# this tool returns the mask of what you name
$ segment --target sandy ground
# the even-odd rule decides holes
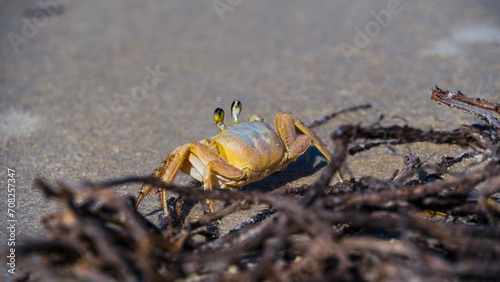
[[[218,132],[212,121],[213,110],[219,106],[227,111],[234,98],[243,101],[243,120],[257,112],[269,122],[277,112],[290,112],[305,122],[346,107],[369,102],[374,106],[371,110],[343,115],[314,130],[325,140],[333,129],[344,123],[373,123],[383,114],[382,125],[405,124],[422,128],[453,129],[462,124],[481,122],[478,118],[437,105],[429,99],[430,91],[436,84],[444,89],[460,90],[470,96],[498,101],[500,91],[500,1],[488,1],[321,1],[313,4],[306,1],[146,1],[82,1],[58,0],[58,6],[43,7],[44,1],[1,1],[0,22],[0,161],[2,171],[1,232],[0,248],[7,247],[10,231],[6,232],[8,215],[7,171],[15,170],[15,242],[47,236],[38,222],[42,216],[55,210],[55,203],[44,198],[33,186],[34,177],[42,176],[52,181],[64,179],[68,181],[99,180],[132,174],[149,175],[168,153],[181,144],[213,136]],[[342,173],[348,177],[375,176],[387,179],[394,170],[402,167],[405,153],[416,152],[424,159],[437,160],[441,155],[458,153],[460,149],[418,143],[409,145],[381,148],[350,157]],[[245,189],[273,189],[287,183],[292,186],[313,182],[326,162],[313,149],[308,158],[302,157],[283,172],[251,185]],[[140,210],[147,213],[160,207],[156,196],[150,195]],[[115,188],[122,195],[136,195],[140,187],[132,185]],[[249,215],[241,213],[240,217],[223,222],[225,232]],[[2,264],[0,278],[13,279]],[[182,184],[191,181],[188,176],[179,176],[176,181]],[[197,204],[193,209],[193,216],[200,212]]]

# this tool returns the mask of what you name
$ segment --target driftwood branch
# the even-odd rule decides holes
[[[348,124],[339,127],[331,133],[333,161],[325,167],[315,184],[277,189],[269,194],[259,191],[210,191],[163,182],[155,177],[132,176],[103,181],[72,184],[37,179],[34,184],[49,197],[61,202],[61,209],[42,219],[50,238],[28,242],[16,247],[16,255],[25,274],[19,279],[62,281],[74,280],[89,281],[171,281],[178,280],[277,281],[339,280],[348,281],[393,279],[398,280],[494,280],[500,278],[500,200],[500,147],[490,135],[496,125],[495,120],[486,116],[487,125],[461,126],[453,131],[436,131],[404,126],[383,127],[377,124],[366,126]],[[372,177],[346,179],[342,182],[331,184],[335,174],[345,163],[348,156],[354,158],[356,152],[385,144],[402,144],[416,141],[458,145],[468,151],[455,156],[442,156],[442,161],[434,165],[421,161],[416,153],[409,154],[405,166],[390,179],[383,180]],[[148,184],[180,195],[169,201],[169,217],[154,223],[136,211],[131,198],[119,196],[112,190],[129,183]],[[228,206],[184,224],[181,215],[184,200],[202,201],[206,198],[229,201]],[[235,212],[248,209],[254,204],[267,204],[267,208],[243,221],[238,227],[226,234],[211,233],[211,229],[217,228],[217,221]],[[479,169],[454,172],[454,165],[480,154],[485,163]],[[419,171],[423,163],[435,173],[429,176],[404,183]],[[472,105],[490,105],[485,100]],[[460,103],[471,102],[460,96]],[[441,102],[450,98],[438,96]]]

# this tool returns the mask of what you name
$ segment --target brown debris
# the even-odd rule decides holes
[[[331,135],[334,160],[324,168],[322,174],[313,185],[280,189],[270,193],[255,191],[207,191],[165,183],[154,177],[128,177],[96,183],[87,182],[76,185],[60,182],[54,186],[44,179],[37,179],[35,184],[47,197],[56,199],[63,206],[55,214],[45,217],[43,222],[51,237],[26,243],[16,249],[24,274],[20,279],[62,281],[172,281],[176,280],[245,281],[280,281],[339,280],[346,281],[391,280],[471,281],[494,280],[500,278],[500,177],[500,146],[495,134],[498,120],[475,108],[471,113],[480,114],[489,124],[461,126],[453,131],[435,131],[403,126],[382,127],[378,124],[364,126],[348,124],[338,127]],[[421,161],[417,154],[412,153],[407,156],[406,165],[390,179],[382,180],[371,177],[352,179],[332,185],[332,180],[349,155],[385,144],[402,144],[416,141],[458,145],[469,150],[455,157],[443,157],[440,163],[433,165]],[[133,199],[119,196],[110,189],[128,183],[150,184],[178,194],[178,198],[169,200],[169,216],[155,225],[135,210]],[[202,201],[206,198],[231,201],[230,205],[185,225],[182,211],[184,200]],[[216,221],[234,212],[246,209],[257,203],[270,205],[227,234],[219,235]],[[482,100],[467,99],[459,92],[453,95],[436,87],[432,98],[450,107],[457,107],[451,99],[457,99],[466,111],[474,106],[489,110],[499,106]],[[453,173],[452,166],[480,154],[484,164],[482,168],[459,173]],[[404,183],[418,172],[424,163],[435,172]],[[193,237],[203,235],[207,239],[200,241]]]

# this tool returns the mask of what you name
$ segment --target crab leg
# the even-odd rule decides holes
[[[214,174],[219,175],[226,179],[231,180],[239,180],[244,178],[247,174],[243,171],[231,165],[225,161],[221,158],[221,160],[217,161],[211,161],[206,165],[204,169],[203,178],[204,190],[213,191],[212,178]],[[213,203],[213,199],[205,199],[210,212],[214,213]],[[219,156],[214,154],[214,156],[221,157]]]
[[[192,165],[196,167],[195,162],[204,164],[202,175],[202,181],[204,186],[204,190],[209,191],[213,191],[213,185],[212,181],[214,176],[219,176],[225,180],[224,182],[228,180],[240,180],[246,177],[248,177],[246,172],[239,169],[226,162],[218,153],[213,151],[210,147],[200,143],[191,143],[193,144],[190,150],[192,154],[189,158]],[[213,203],[213,199],[205,199],[210,212],[214,212]],[[198,168],[196,169],[199,171],[202,169]]]
[[[176,149],[165,159],[163,163],[152,175],[162,178],[166,183],[171,183],[180,170],[185,172],[196,178],[194,174],[202,175],[202,179],[197,179],[203,181],[204,189],[210,191],[213,189],[212,180],[213,174],[218,175],[227,180],[240,180],[247,176],[247,173],[231,165],[209,147],[204,144],[196,142],[192,142],[181,146]],[[136,203],[136,208],[147,194],[152,190],[153,186],[145,184],[142,188]],[[166,196],[166,190],[160,189],[160,197],[163,208],[163,214],[168,215]],[[213,200],[207,199],[206,201],[210,212],[214,212],[213,205]],[[194,169],[197,172],[190,172]]]
[[[297,137],[293,119],[291,115],[287,114],[277,114],[275,117],[275,129],[285,148],[285,152],[287,153],[287,161],[288,163],[292,161],[304,153],[307,149],[311,143],[311,138],[306,135],[301,135]]]
[[[179,171],[187,156],[191,146],[191,144],[186,144],[177,148],[165,159],[160,167],[156,169],[153,175],[163,179],[165,182],[170,183],[172,182]],[[140,203],[144,198],[152,190],[153,186],[145,183],[142,187],[136,202],[135,206],[137,210]],[[166,191],[163,189],[159,189],[161,193],[160,198],[162,202],[163,210],[164,214],[168,215],[167,208]]]
[[[332,157],[328,151],[327,152],[326,146],[318,136],[310,129],[306,126],[298,119],[292,116],[295,125],[297,129],[312,138],[312,142],[315,147],[324,155],[329,163],[332,161]],[[338,178],[340,182],[343,182],[343,178],[341,177],[340,170],[336,172]]]
[[[306,126],[298,119],[292,116],[293,120],[294,120],[294,124],[297,129],[308,136],[311,137],[313,145],[324,155],[328,162],[332,162],[332,157],[328,151],[327,152],[326,146],[318,136],[310,129]]]
[[[326,146],[316,134],[298,119],[289,114],[277,114],[275,117],[275,128],[285,147],[291,161],[305,152],[311,143],[324,155],[328,162],[332,162],[332,157],[326,148]],[[337,176],[341,182],[343,181],[339,171],[337,171]],[[296,136],[296,130],[304,134],[302,135]]]
[[[275,117],[275,128],[287,151],[291,156],[292,160],[305,152],[311,143],[324,155],[328,162],[331,162],[332,157],[326,148],[326,146],[316,134],[306,126],[298,119],[289,114],[277,114]],[[297,137],[296,133],[296,129],[304,134]]]

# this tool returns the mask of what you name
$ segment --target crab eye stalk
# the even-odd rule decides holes
[[[231,113],[233,120],[233,125],[239,124],[239,120],[238,119],[242,109],[242,105],[240,101],[238,100],[234,100],[231,106]]]
[[[217,108],[214,112],[214,122],[216,126],[220,129],[220,131],[226,130],[227,128],[224,123],[224,112],[221,108]]]

